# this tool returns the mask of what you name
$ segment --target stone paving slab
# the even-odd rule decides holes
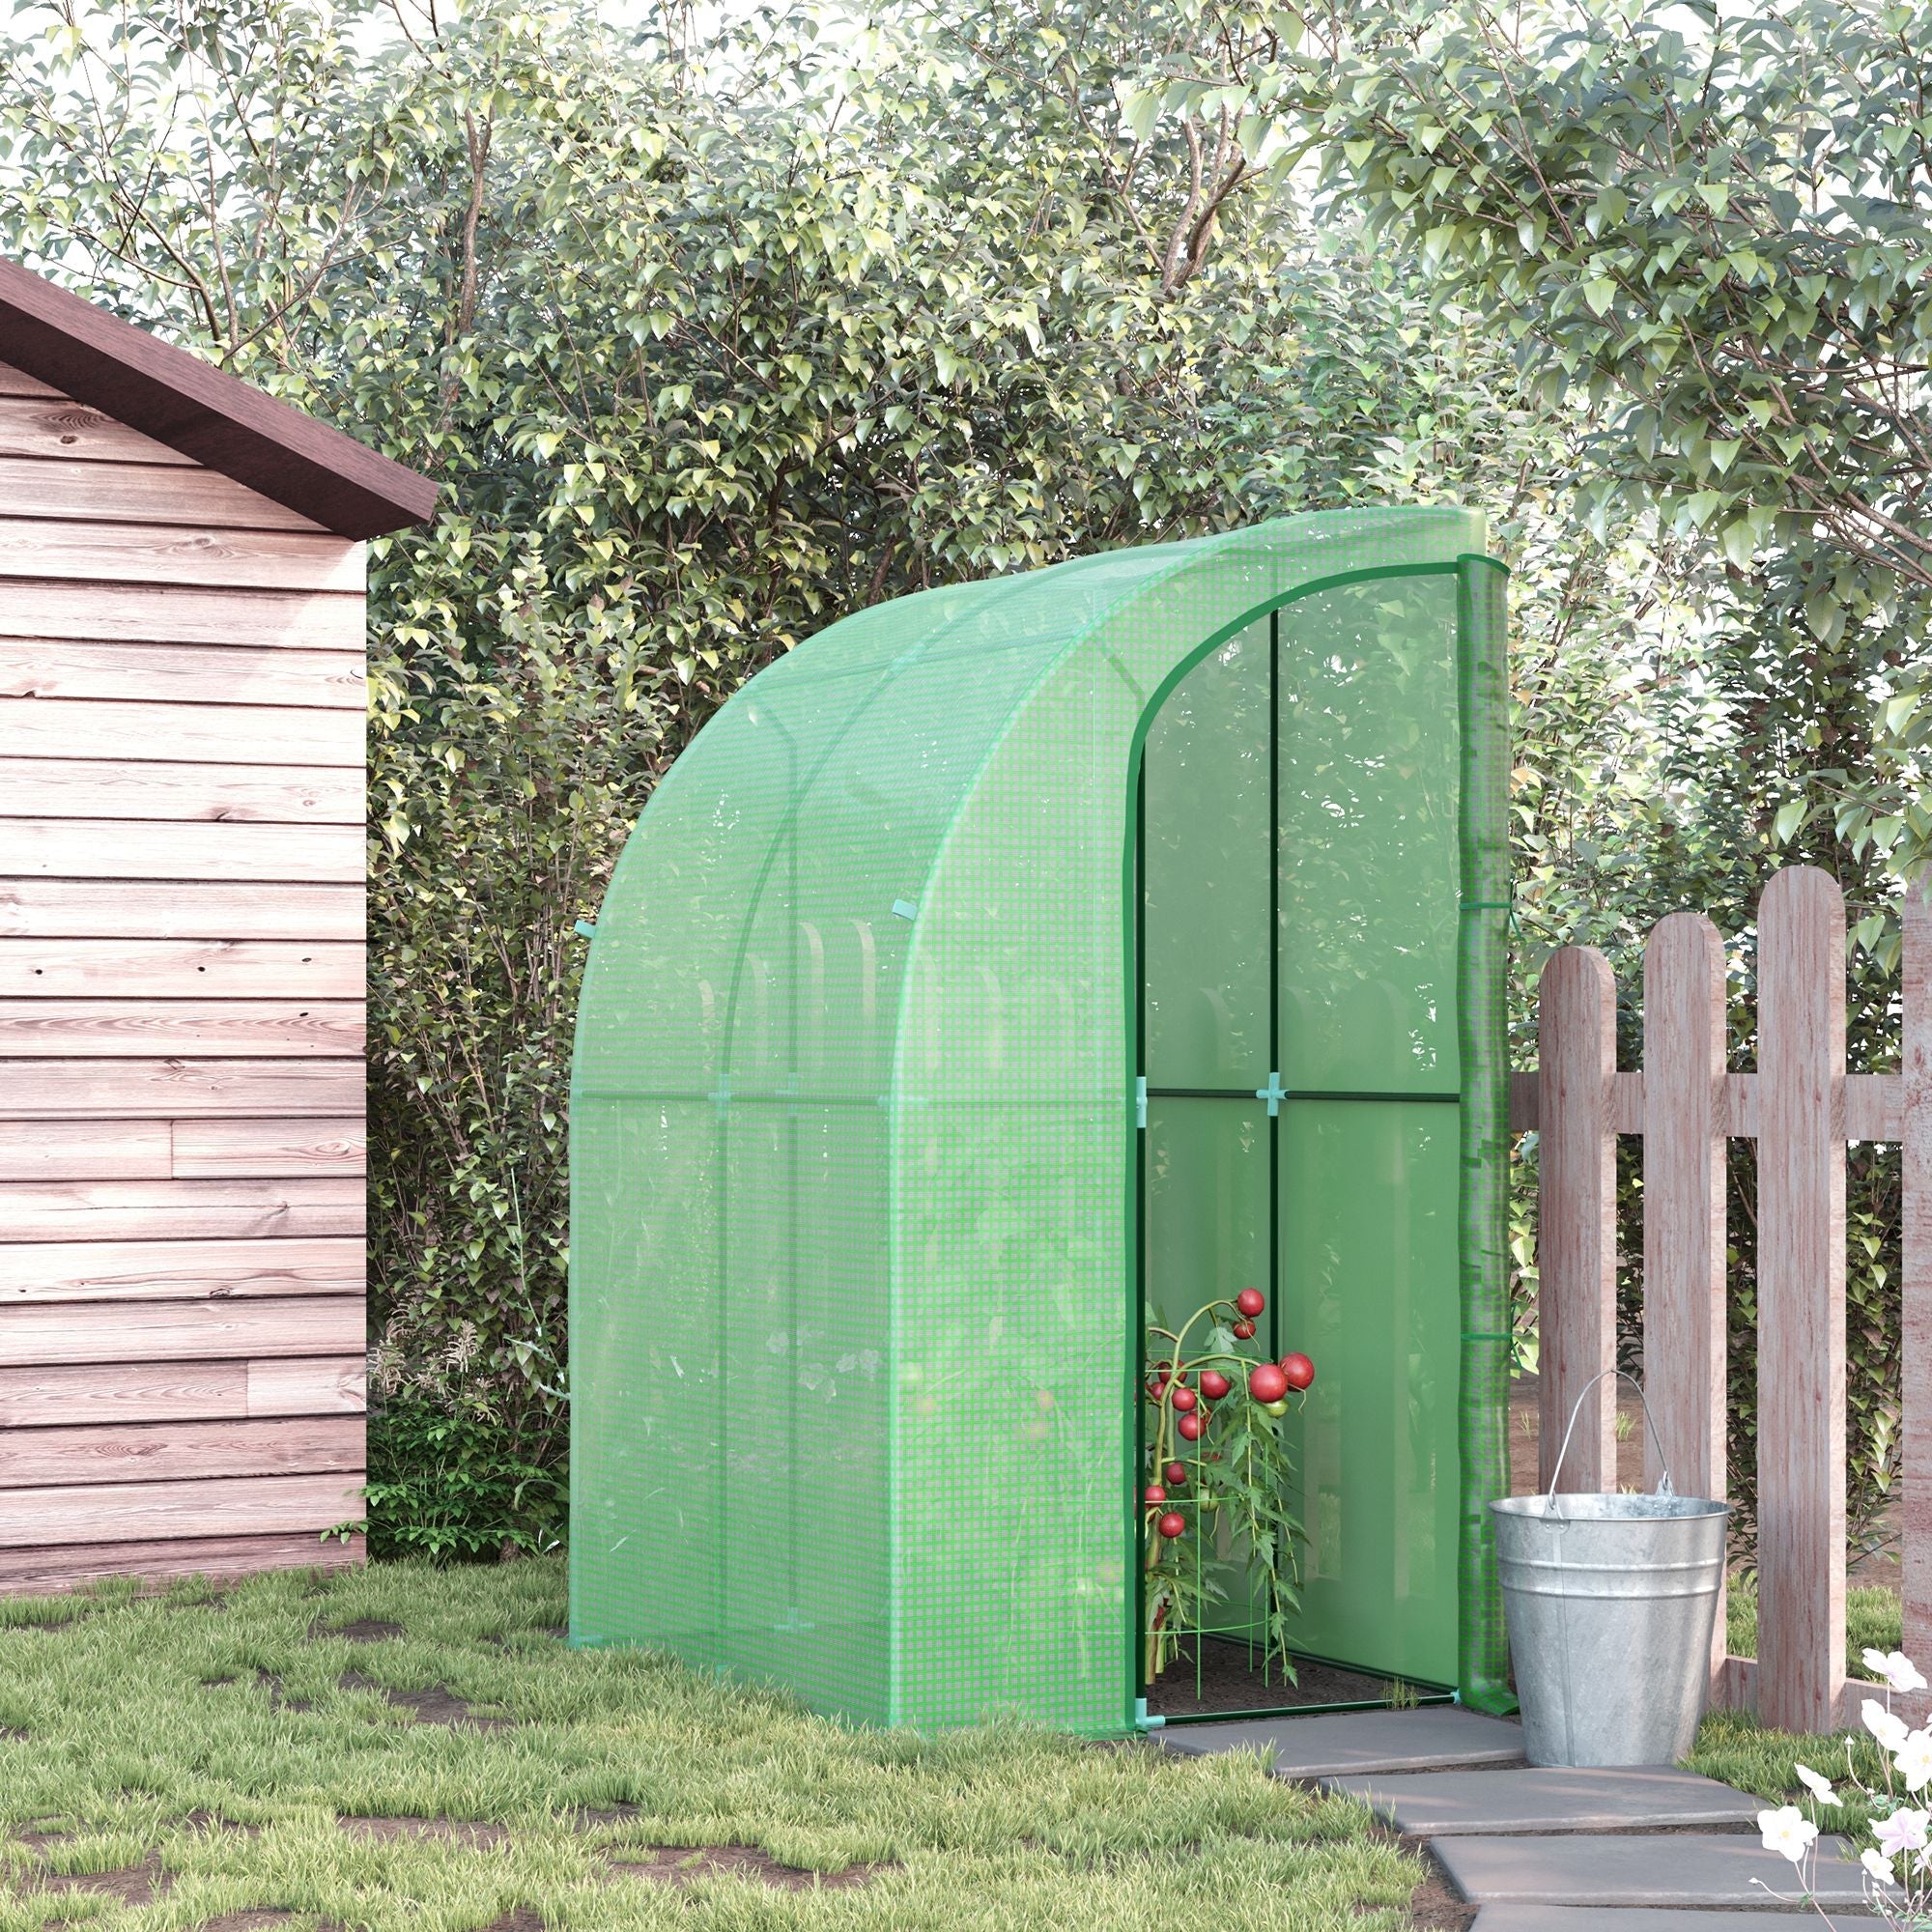
[[[1751,1879],[1762,1879],[1779,1892],[1797,1894],[1796,1869],[1780,1856],[1765,1850],[1756,1835],[1677,1833],[1540,1836],[1448,1836],[1431,1844],[1453,1884],[1464,1898],[1482,1904],[1601,1906],[1766,1907],[1771,1902]],[[1844,1859],[1844,1839],[1822,1839],[1815,1868],[1816,1897],[1827,1906],[1863,1903],[1861,1869]]]
[[[1255,1747],[1274,1751],[1274,1775],[1285,1778],[1307,1779],[1379,1772],[1406,1772],[1450,1766],[1522,1763],[1521,1726],[1447,1704],[1402,1711],[1391,1710],[1165,1726],[1153,1734],[1165,1747],[1194,1756]]]
[[[1838,1926],[1850,1932],[1866,1932],[1880,1923],[1874,1916],[1833,1909],[1828,1921],[1806,1907],[1804,1912],[1676,1909],[1619,1909],[1489,1905],[1480,1910],[1469,1932],[1794,1932],[1800,1927]]]
[[[1366,1801],[1383,1820],[1402,1832],[1421,1836],[1570,1832],[1600,1833],[1677,1827],[1753,1827],[1763,1802],[1690,1772],[1662,1767],[1628,1769],[1527,1768],[1424,1774],[1329,1776],[1321,1780],[1326,1787]]]

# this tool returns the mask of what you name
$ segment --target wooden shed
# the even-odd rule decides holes
[[[0,1593],[56,1589],[103,1576],[210,1574],[355,1560],[360,1549],[322,1534],[359,1516],[364,1463],[364,540],[427,519],[436,486],[333,430],[11,264],[0,261]]]

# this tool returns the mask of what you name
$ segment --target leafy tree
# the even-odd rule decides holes
[[[1520,343],[1521,367],[1548,397],[1579,393],[1597,408],[1581,500],[1598,517],[1612,503],[1653,508],[1682,539],[1703,533],[1751,586],[1737,650],[1764,654],[1805,685],[1794,717],[1766,722],[1759,773],[1793,772],[1789,798],[1766,797],[1781,843],[1816,812],[1853,862],[1875,850],[1903,877],[1932,869],[1932,661],[1919,642],[1931,611],[1932,311],[1923,292],[1932,250],[1932,9],[1806,0],[1762,12],[1543,3],[1503,15],[1475,0],[1446,10],[1410,0],[1283,17],[1279,96],[1309,128],[1328,191],[1358,203],[1374,231],[1412,242],[1447,295],[1477,307]],[[1805,754],[1793,765],[1776,756],[1776,733],[1798,723]]]
[[[1708,720],[1669,755],[1672,800],[1697,789],[1708,862],[1685,875],[1679,815],[1643,845],[1653,905],[1672,887],[1741,932],[1773,851],[1820,862],[1844,879],[1856,922],[1851,1009],[1853,1064],[1879,1065],[1896,1037],[1898,887],[1932,877],[1932,540],[1924,515],[1932,481],[1932,310],[1923,294],[1931,253],[1932,14],[1924,7],[1805,0],[1758,13],[1537,3],[1505,15],[1475,0],[1443,9],[1404,0],[1274,16],[1274,102],[1305,130],[1326,193],[1360,206],[1373,232],[1416,249],[1442,297],[1474,308],[1510,335],[1531,392],[1587,407],[1592,424],[1577,490],[1597,527],[1617,510],[1650,515],[1681,544],[1706,543],[1726,580],[1708,629]],[[1896,1155],[1862,1146],[1851,1153],[1854,1512],[1882,1503],[1897,1455]],[[1734,1265],[1733,1456],[1747,1496],[1754,1462],[1754,1278],[1747,1241]],[[1751,1226],[1752,1169],[1740,1148],[1732,1228]]]
[[[451,16],[281,0],[142,0],[122,10],[31,0],[0,93],[0,235],[11,251],[441,477],[447,507],[434,527],[373,547],[371,920],[375,1529],[381,1546],[473,1553],[556,1535],[564,1488],[567,1051],[582,947],[575,935],[657,776],[741,679],[842,611],[922,585],[1339,501],[1463,497],[1486,506],[1517,580],[1520,761],[1514,797],[1529,937],[1630,944],[1662,885],[1698,895],[1741,860],[1722,775],[1670,769],[1680,721],[1716,715],[1696,679],[1710,618],[1739,594],[1695,540],[1659,533],[1619,498],[1580,530],[1564,486],[1589,460],[1587,413],[1516,391],[1508,344],[1481,300],[1444,306],[1414,256],[1302,212],[1283,128],[1240,91],[1283,87],[1273,45],[1223,34],[1201,84],[1148,110],[1135,80],[1200,43],[1188,7],[988,5],[831,37],[788,15],[741,21],[700,43],[686,23],[621,33],[572,8],[488,0]]]
[[[1195,176],[1188,139],[1121,143],[1112,74],[1146,47],[1132,26],[1099,13],[1061,47],[994,14],[944,42],[873,33],[829,46],[793,22],[756,22],[703,49],[614,33],[569,10],[487,5],[444,20],[263,1],[92,12],[63,0],[20,15],[37,28],[0,83],[0,230],[15,252],[441,476],[449,506],[434,528],[376,545],[372,615],[372,1140],[377,1532],[390,1544],[471,1551],[556,1533],[564,1434],[565,1082],[581,942],[574,937],[658,772],[742,677],[841,611],[902,590],[1390,486],[1380,469],[1419,395],[1395,373],[1406,351],[1362,303],[1378,273],[1361,259],[1317,254],[1287,204]]]

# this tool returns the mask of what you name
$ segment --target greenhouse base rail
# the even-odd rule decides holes
[[[1453,1690],[1418,1690],[1410,1704],[1394,1706],[1388,1698],[1341,1701],[1314,1704],[1285,1704],[1243,1709],[1219,1710],[1178,1714],[1156,1714],[1158,1724],[1165,1729],[1196,1724],[1221,1723],[1382,1711],[1393,1709],[1452,1706],[1460,1700]]]

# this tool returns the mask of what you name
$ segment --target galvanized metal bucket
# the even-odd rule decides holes
[[[1708,1693],[1714,1622],[1724,1567],[1727,1503],[1674,1495],[1667,1469],[1656,1494],[1563,1493],[1555,1489],[1581,1404],[1601,1375],[1577,1398],[1548,1493],[1491,1502],[1513,1665],[1530,1764],[1601,1767],[1672,1764],[1690,1752]]]

